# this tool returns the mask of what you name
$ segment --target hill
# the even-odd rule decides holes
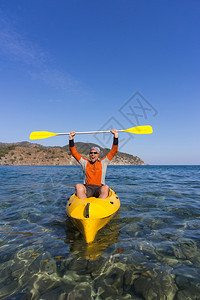
[[[13,143],[0,143],[0,165],[76,165],[77,163],[75,159],[71,156],[68,145],[61,147],[46,147],[39,144],[23,141],[25,142]],[[121,152],[118,152],[110,164],[113,165],[146,165],[143,160],[136,156]],[[76,147],[79,153],[88,158],[89,157],[88,153],[89,149],[95,144],[77,142]],[[105,156],[109,151],[111,149],[103,148],[96,144],[101,150],[101,158]]]

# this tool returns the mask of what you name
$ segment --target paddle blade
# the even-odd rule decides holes
[[[151,134],[153,131],[152,127],[149,125],[145,125],[147,126],[139,126],[133,127],[122,131],[127,132],[138,134]]]
[[[36,132],[32,132],[30,135],[30,140],[41,139],[43,139],[58,135],[59,134],[55,133],[44,131],[34,131]]]

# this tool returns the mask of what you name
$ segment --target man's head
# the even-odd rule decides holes
[[[100,155],[100,148],[95,146],[90,149],[90,154],[89,152],[90,156],[90,159],[92,163],[94,163],[99,159]]]

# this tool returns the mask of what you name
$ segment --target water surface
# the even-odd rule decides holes
[[[0,243],[0,299],[125,299],[200,299],[200,176],[200,166],[109,166],[107,172],[106,183],[115,190],[121,200],[121,207],[119,212],[112,221],[99,231],[94,243],[87,246],[82,236],[68,219],[65,213],[65,206],[68,199],[73,192],[76,183],[82,183],[82,174],[80,166],[47,167],[33,166],[0,166],[0,206],[1,210],[0,227],[1,238]]]

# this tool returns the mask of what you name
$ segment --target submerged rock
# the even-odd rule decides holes
[[[176,298],[176,300],[195,300],[193,299],[197,300],[200,299],[199,294],[200,296],[200,288],[198,287],[190,287],[190,289],[179,290],[177,293]]]
[[[10,295],[12,294],[10,293],[14,293],[15,289],[16,291],[18,287],[18,282],[14,277],[10,276],[6,278],[5,279],[2,283],[1,281],[0,288],[0,294],[2,298],[5,297],[4,299],[8,299],[7,296]]]
[[[89,284],[87,283],[82,283],[80,284],[75,286],[75,287],[68,295],[67,300],[81,300],[85,299],[83,300],[91,299],[91,288]]]
[[[81,270],[85,270],[87,266],[88,263],[87,260],[80,260],[74,259],[69,263],[68,268],[69,270],[76,271],[80,272]]]
[[[129,291],[132,287],[135,280],[140,276],[137,270],[132,268],[131,269],[127,269],[124,274],[124,286],[123,284],[124,291]]]
[[[199,294],[200,296],[200,286],[199,281],[200,275],[200,271],[198,267],[194,268],[195,267],[190,267],[186,269],[184,265],[183,265],[173,271],[176,275],[176,283],[179,289],[179,290],[177,294],[177,299],[200,299]]]
[[[51,289],[43,293],[36,298],[36,300],[66,300],[68,299],[68,293],[64,287],[56,287],[58,288]],[[30,300],[30,299],[31,298],[27,299]]]
[[[91,275],[91,278],[95,280],[100,274],[102,274],[107,267],[108,263],[108,260],[107,259],[103,257],[99,257],[97,260],[93,261],[89,261],[88,264],[88,270],[87,268],[86,273]]]
[[[110,297],[111,300],[113,296],[113,300],[116,296],[121,296],[123,293],[124,273],[125,273],[126,265],[119,263],[118,264],[114,264],[108,267],[105,273],[99,276],[94,283],[94,286],[98,291],[99,296],[103,299],[106,299]]]
[[[137,295],[140,295],[149,300],[164,300],[168,299],[169,300],[173,300],[178,289],[176,285],[175,284],[173,276],[169,274],[159,273],[156,277],[146,276],[142,276],[138,279],[136,280],[134,284],[134,288],[136,292]]]

